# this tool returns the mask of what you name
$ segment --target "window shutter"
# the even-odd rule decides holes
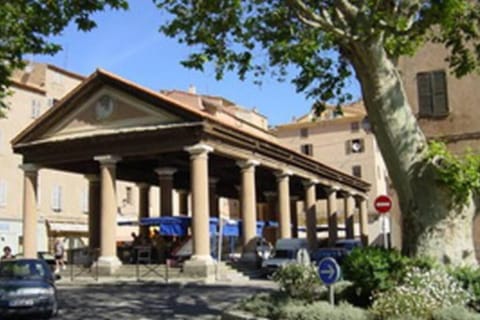
[[[345,150],[347,155],[351,153],[352,149],[351,151],[351,145],[352,141],[351,140],[347,140],[345,144]]]
[[[419,111],[419,116],[431,116],[433,111],[432,100],[432,90],[430,73],[418,73],[417,76],[418,103]]]
[[[89,212],[88,195],[88,187],[86,187],[81,193],[80,206],[83,213],[87,213]]]
[[[443,71],[436,71],[432,73],[433,85],[432,84],[433,92],[433,115],[440,116],[448,114],[448,103],[447,94],[446,73]]]
[[[6,181],[2,180],[0,182],[0,206],[4,207],[5,206],[7,205],[7,185]]]
[[[54,185],[52,196],[52,209],[55,211],[61,211],[62,207],[62,190],[61,186],[57,185],[55,187]]]

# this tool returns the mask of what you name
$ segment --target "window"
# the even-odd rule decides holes
[[[127,186],[126,189],[126,195],[125,199],[127,204],[132,204],[133,202],[133,191],[131,186]]]
[[[301,150],[301,153],[311,156],[313,155],[313,145],[311,144],[303,144],[305,145],[301,145],[300,152]]]
[[[447,88],[446,75],[445,71],[435,71],[431,72],[423,72],[417,74],[417,86],[418,94],[419,116],[421,117],[431,117],[446,116],[449,112],[448,105]]]
[[[355,153],[360,153],[364,152],[365,146],[364,139],[351,139],[353,140],[348,140],[346,143],[346,154]]]
[[[52,196],[52,209],[55,211],[62,211],[62,187],[59,185],[55,185],[53,189]]]
[[[82,212],[85,213],[89,213],[89,201],[88,197],[89,193],[88,187],[84,187],[80,195],[80,207]]]
[[[41,110],[41,104],[39,100],[33,99],[31,102],[31,118],[34,119],[38,118],[40,116]]]
[[[0,180],[0,207],[5,207],[7,204],[7,185],[6,181],[2,180]]]
[[[358,122],[353,122],[350,124],[351,130],[351,132],[358,132],[360,129],[360,123]]]
[[[360,165],[356,165],[352,167],[352,175],[358,178],[361,178],[362,176],[362,169]]]
[[[301,128],[300,131],[300,136],[303,138],[307,138],[309,136],[309,132],[308,128]]]

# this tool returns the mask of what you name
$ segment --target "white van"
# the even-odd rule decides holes
[[[289,238],[285,239],[280,239],[276,242],[274,251],[270,258],[262,262],[262,269],[267,276],[272,274],[282,266],[291,263],[301,263],[306,264],[310,262],[310,257],[308,251],[308,243],[306,239]]]

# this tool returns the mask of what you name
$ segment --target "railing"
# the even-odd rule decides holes
[[[145,277],[151,274],[165,279],[165,282],[168,283],[169,279],[169,261],[167,258],[165,265],[165,270],[164,274],[161,273],[160,264],[152,264],[152,246],[137,246],[133,248],[134,252],[136,269],[136,277],[137,281],[141,281]]]
[[[68,259],[70,270],[70,278],[73,282],[75,278],[83,275],[87,275],[93,277],[97,282],[99,277],[98,263],[97,263],[99,255],[99,249],[93,249],[86,248],[82,249],[72,250],[68,251]]]

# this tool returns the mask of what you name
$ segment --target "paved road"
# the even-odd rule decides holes
[[[60,315],[54,319],[69,320],[109,319],[122,320],[134,319],[139,320],[162,319],[217,319],[224,309],[243,298],[260,291],[272,290],[272,284],[267,282],[250,282],[245,284],[223,285],[217,284],[213,285],[191,284],[131,283],[111,283],[78,285],[66,284],[59,284]]]

